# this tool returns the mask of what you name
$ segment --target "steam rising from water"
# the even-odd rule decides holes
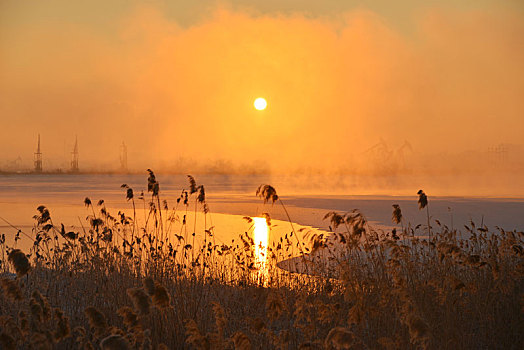
[[[524,153],[521,137],[524,133],[524,75],[523,16],[521,11],[510,12],[497,7],[467,11],[444,7],[426,8],[413,15],[408,30],[399,30],[376,12],[360,9],[329,17],[295,13],[279,14],[217,7],[204,13],[190,26],[183,26],[161,6],[143,6],[115,15],[109,26],[101,27],[94,20],[70,21],[73,5],[61,6],[51,21],[28,21],[23,11],[6,7],[0,22],[2,61],[0,68],[0,168],[31,169],[37,134],[41,134],[45,170],[68,169],[74,141],[78,135],[81,170],[118,169],[120,144],[126,141],[130,169],[185,172],[267,172],[334,175],[356,174],[373,185],[378,182],[372,176],[412,175],[409,184],[426,188],[427,178],[462,176],[461,183],[490,187],[493,183],[504,184],[507,193],[522,184]],[[256,96],[266,96],[272,105],[262,116],[251,105]],[[520,184],[503,176],[514,173]],[[490,181],[478,180],[482,175]]]

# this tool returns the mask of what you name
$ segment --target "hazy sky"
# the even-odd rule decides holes
[[[397,148],[407,139],[417,151],[430,153],[481,150],[500,143],[524,144],[524,9],[521,1],[298,1],[163,1],[85,0],[16,1],[0,0],[0,160],[20,158],[30,163],[39,132],[46,162],[56,167],[67,163],[76,134],[79,140],[81,164],[118,164],[119,146],[123,140],[129,145],[130,165],[137,167],[169,165],[180,156],[204,161],[217,158],[248,162],[264,159],[279,166],[312,164],[329,167],[361,157],[364,151],[381,140]],[[268,110],[261,112],[253,110],[252,101],[260,95],[268,99]]]

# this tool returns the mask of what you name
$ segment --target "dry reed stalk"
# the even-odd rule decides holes
[[[12,300],[22,300],[23,298],[22,291],[19,284],[17,280],[13,280],[4,278],[4,279],[0,280],[3,292],[6,296]]]
[[[20,331],[21,329],[22,334],[26,335],[29,331],[29,320],[26,314],[23,310],[20,310],[18,314],[18,318],[20,326]]]

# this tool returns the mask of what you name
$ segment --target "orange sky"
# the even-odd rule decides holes
[[[522,9],[490,6],[463,8],[431,5],[423,8],[411,7],[402,17],[392,11],[389,15],[369,6],[357,6],[336,10],[282,11],[241,6],[237,2],[208,5],[196,16],[197,8],[183,10],[192,19],[176,18],[168,6],[153,2],[148,5],[129,6],[120,11],[100,7],[84,19],[75,8],[53,12],[46,8],[45,16],[35,18],[35,11],[24,13],[23,8],[5,5],[0,22],[0,160],[10,160],[19,156],[30,165],[37,133],[41,134],[46,163],[58,168],[67,163],[74,139],[78,135],[83,165],[92,167],[109,166],[118,162],[118,147],[123,140],[128,144],[131,167],[171,167],[179,156],[204,162],[218,158],[235,162],[252,163],[263,159],[275,168],[285,169],[290,166],[335,167],[345,162],[365,162],[364,151],[382,139],[392,147],[398,147],[407,139],[418,154],[456,153],[468,150],[481,151],[500,143],[522,145],[524,132],[524,25]],[[268,110],[261,112],[254,110],[253,101],[258,95],[268,99]],[[105,12],[112,21],[103,19]]]

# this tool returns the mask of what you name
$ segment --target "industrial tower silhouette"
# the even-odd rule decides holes
[[[38,134],[38,138],[37,149],[35,153],[34,154],[34,171],[37,173],[41,173],[43,169],[42,168],[42,155],[40,145],[40,134]]]

